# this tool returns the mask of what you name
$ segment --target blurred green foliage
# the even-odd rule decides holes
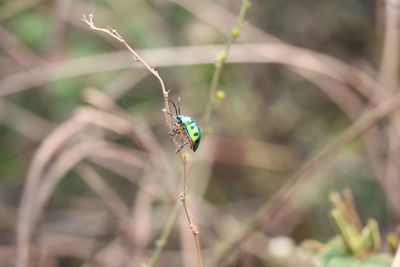
[[[343,191],[342,195],[335,193],[331,193],[330,197],[333,207],[330,213],[330,216],[335,227],[337,229],[338,235],[333,238],[325,244],[317,244],[313,241],[309,243],[316,249],[314,260],[318,266],[325,267],[387,267],[391,266],[392,258],[389,254],[381,253],[381,239],[377,222],[373,219],[369,219],[366,225],[363,227],[360,222],[360,218],[356,209],[351,192],[349,189]]]

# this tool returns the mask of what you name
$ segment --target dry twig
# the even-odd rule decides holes
[[[166,125],[169,132],[172,132],[172,128],[171,119],[169,115],[170,112],[169,107],[168,99],[169,95],[169,91],[166,90],[165,85],[163,81],[158,72],[145,62],[136,52],[124,39],[116,30],[108,26],[105,28],[100,28],[94,25],[93,19],[93,15],[91,13],[87,18],[84,14],[82,17],[82,21],[90,27],[90,29],[108,34],[120,42],[130,51],[133,56],[134,60],[141,63],[149,72],[157,78],[160,83],[164,99],[164,107],[163,109]],[[180,152],[179,153],[182,162],[183,178],[183,190],[180,194],[180,199],[183,205],[186,217],[193,236],[196,248],[196,252],[199,266],[201,267],[203,266],[202,261],[199,237],[198,238],[199,232],[197,226],[193,222],[187,202],[188,185],[187,168],[187,161],[185,156]],[[171,137],[177,149],[179,148],[179,145],[174,137]]]

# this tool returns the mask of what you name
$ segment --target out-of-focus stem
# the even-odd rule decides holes
[[[185,156],[182,157],[183,173],[183,190],[180,195],[180,199],[182,203],[189,227],[193,235],[194,240],[195,244],[199,267],[203,267],[199,237],[199,233],[198,228],[193,222],[187,202],[188,186],[187,162],[187,160]]]
[[[166,244],[173,227],[175,224],[182,207],[181,202],[177,201],[172,212],[169,217],[167,223],[164,228],[161,234],[159,239],[156,242],[156,248],[153,252],[148,263],[146,264],[142,264],[141,267],[153,267],[156,263],[163,249]]]
[[[228,41],[224,50],[218,54],[215,64],[215,67],[210,86],[208,100],[204,116],[204,125],[207,132],[209,129],[209,122],[213,108],[215,100],[215,96],[220,78],[223,66],[225,63],[230,51],[232,45],[238,37],[240,33],[243,22],[245,17],[246,11],[250,8],[251,4],[248,0],[242,0],[242,2],[238,18],[235,27],[231,31],[230,37]]]

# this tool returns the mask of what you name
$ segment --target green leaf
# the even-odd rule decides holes
[[[362,263],[358,266],[361,267],[390,267],[392,262],[392,258],[390,255],[381,253],[383,254],[378,254],[371,256],[368,258],[362,261]]]
[[[359,267],[359,260],[358,260],[351,256],[347,256],[349,257],[337,257],[332,259],[326,266],[327,267]]]
[[[333,258],[343,257],[345,258],[350,257],[352,256],[346,247],[343,241],[340,237],[338,237],[328,242],[323,250],[314,256],[314,262],[315,262],[317,266],[324,267],[328,266],[328,265]]]
[[[392,232],[387,235],[387,243],[391,251],[394,255],[397,250],[397,249],[399,242],[397,235],[394,233]]]
[[[362,235],[361,239],[362,243],[362,248],[365,250],[371,251],[375,251],[379,249],[380,245],[380,236],[377,222],[373,219],[369,219],[367,224],[362,231],[361,235]]]

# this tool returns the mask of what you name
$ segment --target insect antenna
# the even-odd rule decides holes
[[[176,117],[176,116],[169,112],[167,112],[169,115],[175,119]]]
[[[168,101],[172,103],[173,106],[177,116],[179,115],[178,110],[175,103],[172,101],[168,99]]]
[[[178,112],[179,116],[181,113],[181,108],[180,101],[180,97],[178,97],[178,110],[179,114]]]

